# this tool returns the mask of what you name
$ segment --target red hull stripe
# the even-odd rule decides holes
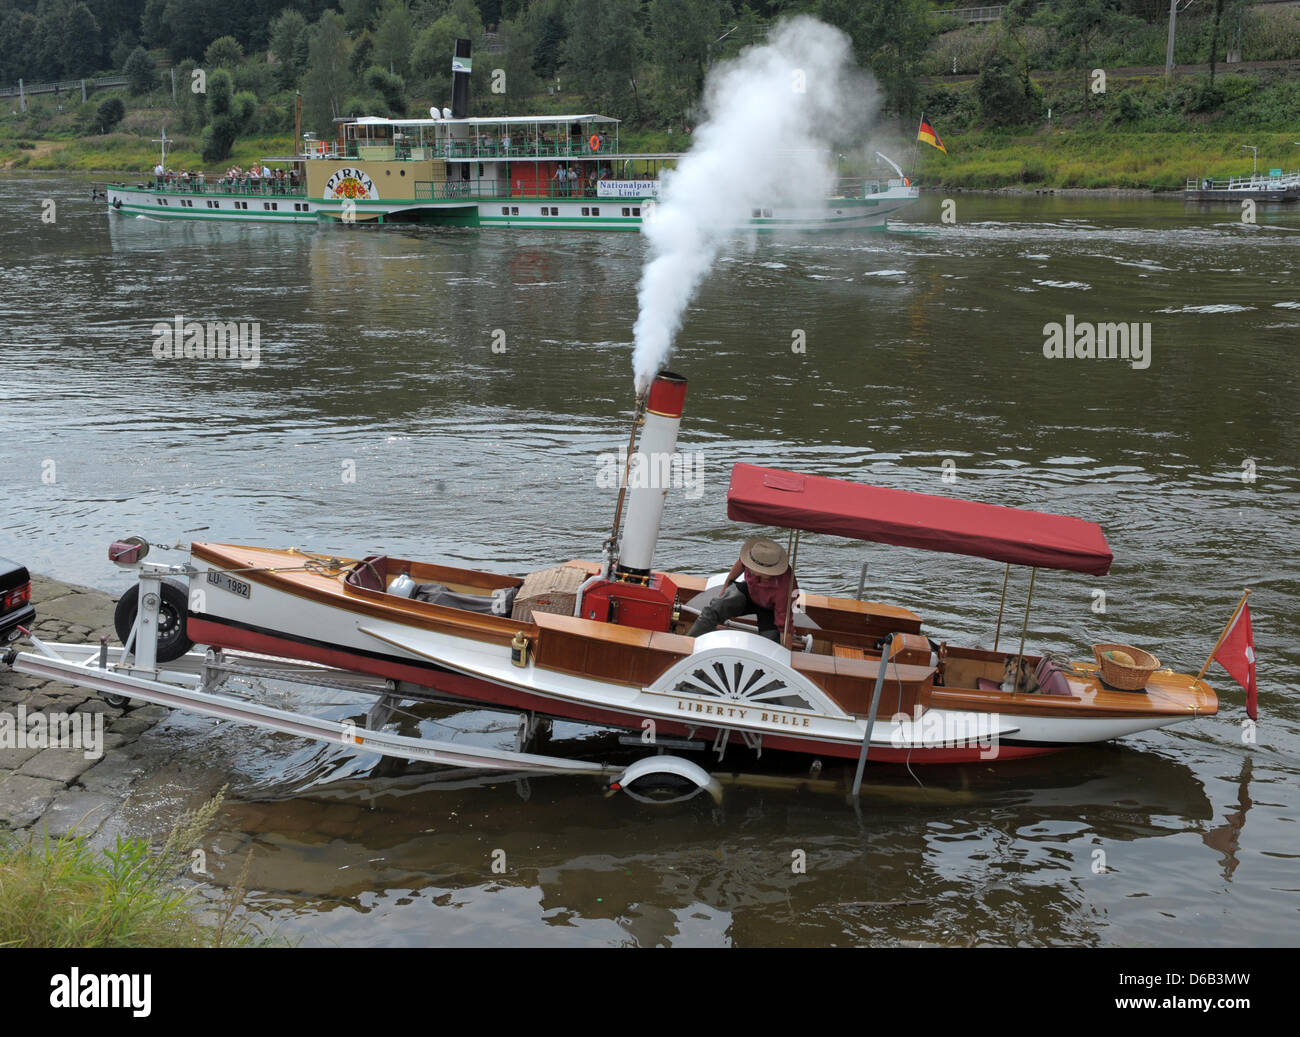
[[[187,626],[188,635],[195,643],[297,659],[412,683],[465,700],[467,705],[481,704],[536,713],[553,718],[640,731],[643,717],[603,708],[565,702],[461,674],[432,663],[409,662],[358,649],[347,649],[308,639],[302,639],[231,621],[190,613]],[[880,763],[934,763],[991,762],[978,745],[923,749],[872,746],[868,761]],[[860,745],[797,738],[764,732],[762,747],[781,751],[857,759]],[[1000,740],[994,760],[1001,761],[1034,757],[1062,750],[1066,745],[1019,744]],[[684,737],[693,729],[672,720],[656,719],[657,730],[669,736]],[[742,744],[739,735],[733,734],[733,743]],[[715,729],[698,727],[696,733]]]

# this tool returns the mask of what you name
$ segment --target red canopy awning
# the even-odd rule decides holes
[[[728,516],[733,520],[829,534],[904,547],[975,556],[1009,563],[1105,575],[1114,559],[1100,526],[1082,519],[866,485],[839,479],[802,474],[747,464],[735,464],[728,492]]]

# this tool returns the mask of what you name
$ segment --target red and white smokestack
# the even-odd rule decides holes
[[[671,481],[670,477],[688,381],[673,372],[661,371],[654,379],[648,391],[644,422],[636,457],[630,459],[627,512],[615,578],[643,580],[649,577],[666,497]]]

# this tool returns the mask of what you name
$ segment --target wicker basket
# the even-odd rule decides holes
[[[1160,667],[1160,662],[1154,655],[1129,645],[1108,643],[1092,645],[1093,651],[1099,665],[1102,679],[1108,686],[1125,691],[1139,691],[1144,689],[1153,672]],[[1134,659],[1134,665],[1128,665],[1108,657],[1105,653],[1112,650],[1125,652]]]

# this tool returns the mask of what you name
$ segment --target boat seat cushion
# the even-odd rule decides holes
[[[1038,693],[1043,694],[1061,696],[1069,696],[1073,695],[1066,673],[1050,658],[1043,656],[1035,672],[1039,684]]]
[[[346,583],[364,590],[385,592],[387,588],[387,571],[388,555],[377,555],[367,557],[356,563],[345,578]]]
[[[499,603],[494,595],[479,595],[453,591],[443,585],[436,583],[425,583],[417,585],[412,598],[416,600],[444,607],[485,614],[493,614],[510,617],[518,587],[503,588]]]

